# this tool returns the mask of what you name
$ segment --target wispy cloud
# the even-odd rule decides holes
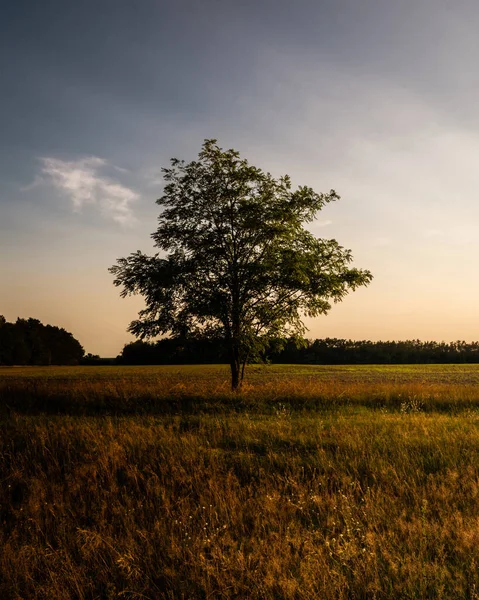
[[[104,215],[123,225],[131,224],[134,220],[131,204],[139,198],[138,194],[130,188],[113,180],[104,174],[104,168],[111,165],[104,159],[95,156],[91,156],[74,161],[66,161],[49,157],[40,158],[42,166],[41,171],[42,175],[41,179],[36,178],[34,185],[44,182],[50,183],[59,191],[70,198],[75,211],[80,211],[87,205],[93,205]]]

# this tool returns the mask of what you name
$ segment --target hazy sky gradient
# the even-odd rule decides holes
[[[131,338],[125,330],[142,305],[140,299],[121,300],[107,270],[118,258],[138,249],[149,252],[159,210],[154,201],[162,194],[160,171],[171,156],[194,160],[204,138],[216,137],[222,147],[238,149],[251,162],[277,175],[290,173],[294,184],[307,184],[322,192],[334,188],[343,199],[325,208],[312,228],[318,236],[333,237],[353,251],[356,265],[373,271],[373,284],[354,293],[328,315],[309,323],[309,337],[340,337],[363,339],[479,340],[479,201],[479,69],[479,6],[475,1],[405,0],[396,3],[379,0],[222,1],[84,0],[80,2],[20,0],[4,3],[0,25],[0,312],[9,320],[29,316],[69,329],[88,351],[114,357]]]

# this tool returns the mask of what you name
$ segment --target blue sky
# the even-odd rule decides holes
[[[477,260],[479,253],[479,156],[478,109],[479,6],[473,1],[406,0],[394,3],[376,0],[296,1],[222,1],[84,0],[80,2],[18,0],[3,4],[0,25],[0,250],[0,311],[10,320],[31,316],[69,329],[89,351],[112,357],[130,338],[125,329],[141,307],[141,299],[121,300],[107,270],[116,259],[138,249],[153,251],[149,235],[155,229],[162,186],[159,169],[173,156],[194,160],[204,138],[217,138],[222,147],[234,147],[251,162],[277,175],[289,173],[295,185],[307,184],[319,191],[338,190],[342,201],[326,207],[312,226],[318,236],[333,237],[354,252],[355,264],[374,272],[373,284],[350,295],[327,316],[308,323],[311,337],[333,336],[360,339],[479,339]]]

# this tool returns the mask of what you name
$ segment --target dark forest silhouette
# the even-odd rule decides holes
[[[8,322],[0,314],[0,365],[99,365],[224,364],[228,363],[228,355],[221,340],[196,337],[174,337],[160,339],[154,342],[136,341],[125,345],[121,353],[115,358],[101,358],[97,355],[85,354],[80,342],[64,329],[56,326],[42,324],[39,320],[32,318]],[[479,342],[456,341],[447,343],[443,342],[412,340],[402,341],[361,341],[333,338],[311,340],[273,340],[260,358],[266,363],[287,364],[424,364],[479,363]]]
[[[331,338],[311,340],[304,340],[299,347],[294,340],[274,344],[263,355],[263,361],[282,364],[377,364],[479,363],[479,342],[471,342],[459,341],[447,343],[443,342],[413,340],[403,341],[359,341]],[[142,365],[147,364],[202,364],[227,363],[227,357],[219,341],[206,339],[168,338],[154,342],[136,341],[126,345],[115,361],[118,364]]]
[[[27,319],[19,319],[14,323],[7,322],[4,316],[0,316],[0,365],[78,365],[84,354],[83,348],[73,335],[62,328],[50,325],[43,325],[39,320],[31,318]]]

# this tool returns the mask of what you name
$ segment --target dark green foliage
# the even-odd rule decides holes
[[[352,260],[351,252],[332,240],[316,239],[305,227],[326,204],[339,198],[333,190],[326,194],[319,194],[307,186],[292,191],[290,177],[284,176],[276,179],[240,158],[238,151],[220,149],[214,140],[206,140],[197,160],[189,163],[172,158],[170,168],[163,169],[166,184],[163,197],[157,201],[163,209],[160,215],[158,229],[152,236],[161,253],[150,258],[139,251],[119,260],[110,270],[115,276],[115,285],[122,287],[122,295],[139,294],[145,298],[146,307],[129,327],[130,331],[141,338],[149,338],[164,334],[185,337],[198,336],[222,340],[231,366],[233,389],[241,385],[245,364],[264,352],[270,339],[304,334],[303,316],[314,317],[325,313],[350,290],[369,283],[372,277],[370,272],[348,267]]]
[[[300,349],[295,341],[286,342],[280,350],[268,354],[269,359],[274,363],[323,364],[418,364],[437,363],[441,364],[464,363],[479,363],[479,342],[471,342],[459,341],[447,343],[443,342],[413,340],[401,341],[359,341],[331,338],[307,341]]]
[[[260,357],[261,362],[281,364],[322,364],[326,365],[345,364],[426,364],[479,363],[479,342],[441,342],[413,340],[403,341],[360,341],[332,338],[309,340],[296,339],[289,340],[269,340],[269,344]],[[138,341],[125,345],[121,353],[114,361],[118,364],[130,365],[191,364],[218,364],[229,362],[220,340],[195,338],[169,338],[154,342]],[[100,364],[83,359],[82,364]]]
[[[49,325],[43,325],[39,320],[31,318],[27,319],[19,319],[14,323],[8,323],[2,315],[0,319],[0,365],[77,365],[83,356],[84,351],[80,343],[65,329]]]
[[[148,342],[140,340],[125,345],[121,353],[116,359],[116,364],[135,365],[176,364],[219,364],[227,362],[228,358],[222,346],[222,340],[199,338],[181,338],[177,337],[161,339],[155,342]]]

